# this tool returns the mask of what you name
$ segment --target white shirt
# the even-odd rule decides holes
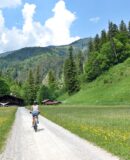
[[[40,111],[38,109],[38,105],[33,105],[32,107],[33,111]]]

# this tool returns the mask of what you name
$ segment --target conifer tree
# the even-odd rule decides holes
[[[66,89],[69,95],[70,95],[78,91],[79,91],[80,87],[79,82],[77,78],[77,72],[76,67],[73,56],[72,51],[73,53],[73,49],[71,46],[69,49],[69,57],[65,62],[64,69],[64,73],[65,81]]]
[[[70,61],[69,63],[69,58],[65,60],[64,65],[64,83],[66,91],[68,91],[68,87],[69,81],[68,77],[69,75],[68,76],[69,70],[69,66],[68,68]]]
[[[129,20],[128,27],[128,31],[130,34],[130,22]]]
[[[122,20],[119,26],[119,28],[121,32],[127,32],[127,27],[123,20]]]
[[[117,63],[117,57],[116,46],[114,42],[114,39],[113,38],[117,35],[118,31],[118,26],[117,25],[112,23],[113,22],[109,22],[109,26],[108,37],[110,41],[112,51],[115,58],[115,63]]]
[[[101,37],[100,42],[101,40],[101,46],[102,44],[107,42],[107,35],[105,30],[102,30],[101,33]]]
[[[88,45],[88,51],[89,53],[92,52],[94,48],[92,39],[90,39]]]
[[[54,89],[56,88],[56,79],[53,71],[51,69],[48,74],[48,84],[49,88]]]
[[[79,51],[78,55],[77,56],[77,69],[78,75],[84,74],[83,73],[83,56],[82,51]]]
[[[119,29],[120,31],[117,38],[119,39],[122,44],[123,42],[124,47],[128,41],[129,37],[129,33],[126,25],[123,20],[122,20],[119,26]]]
[[[130,40],[130,20],[128,23],[128,37]]]
[[[35,77],[35,88],[36,94],[39,89],[40,85],[41,82],[40,81],[40,68],[41,67],[37,66],[35,75],[34,79]]]
[[[94,43],[92,39],[93,38],[91,38],[88,43],[88,46],[87,57],[88,59],[91,55],[91,54],[94,50]]]
[[[26,92],[27,96],[27,103],[32,104],[33,104],[34,101],[36,97],[35,87],[33,73],[32,75],[32,70],[30,70],[29,73],[27,81],[27,89],[26,87],[27,91],[27,94]]]
[[[0,79],[2,75],[2,70],[0,70]]]
[[[94,39],[94,47],[95,51],[98,51],[100,46],[100,39],[98,34],[97,33]]]
[[[110,39],[114,37],[118,32],[118,26],[115,24],[111,22],[109,22],[109,26],[108,29],[109,27],[108,36],[109,40]]]

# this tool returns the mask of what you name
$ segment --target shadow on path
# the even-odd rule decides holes
[[[39,128],[41,129],[37,129],[37,132],[40,132],[46,129],[42,128]]]

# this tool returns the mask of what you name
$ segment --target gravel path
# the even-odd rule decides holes
[[[39,116],[39,120],[40,122],[38,132],[35,133],[32,127],[31,126],[31,116],[29,112],[24,108],[19,108],[16,115],[16,119],[11,133],[7,142],[7,147],[6,145],[5,150],[1,156],[0,154],[0,160],[119,160],[119,158],[115,157],[103,150],[82,139],[66,130],[50,121],[41,116]]]

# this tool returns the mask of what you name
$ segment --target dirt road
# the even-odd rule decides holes
[[[0,154],[0,160],[119,160],[119,158],[115,157],[103,150],[82,139],[59,126],[55,124],[41,116],[39,118],[40,124],[39,122],[39,127],[38,132],[35,133],[32,127],[31,126],[31,116],[29,112],[29,111],[24,108],[19,108],[16,115],[16,119],[11,133],[7,142],[7,144],[5,150],[1,156]]]

